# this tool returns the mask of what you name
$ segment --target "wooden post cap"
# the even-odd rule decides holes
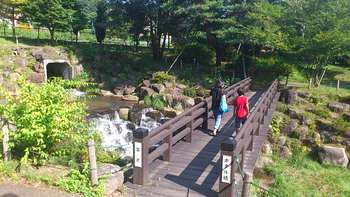
[[[133,137],[136,138],[141,139],[147,136],[148,136],[149,132],[148,129],[143,128],[140,128],[136,129],[133,133]]]
[[[233,151],[235,148],[237,143],[236,142],[234,138],[230,137],[226,139],[221,143],[221,150],[224,151]]]

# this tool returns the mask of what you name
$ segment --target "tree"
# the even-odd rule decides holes
[[[4,5],[5,12],[7,12],[8,13],[4,15],[5,17],[10,19],[12,24],[12,32],[13,38],[16,38],[16,20],[20,19],[19,18],[18,16],[20,12],[20,10],[27,2],[27,0],[1,0],[0,3]]]
[[[291,54],[295,57],[295,62],[302,66],[313,85],[317,87],[321,84],[323,78],[327,70],[327,65],[331,63],[333,58],[348,54],[350,50],[349,40],[350,34],[350,2],[346,0],[305,0],[303,1],[289,0],[286,5],[285,16],[285,22],[288,26],[287,31],[292,44]]]
[[[32,0],[31,3],[27,4],[25,8],[24,7],[24,12],[27,18],[32,21],[37,23],[41,25],[40,26],[48,28],[50,35],[51,41],[54,41],[54,37],[56,29],[67,29],[69,25],[70,17],[71,12],[72,14],[72,10],[66,7],[64,7],[65,5],[62,0],[51,0],[47,1],[43,0]]]
[[[109,16],[108,7],[108,2],[105,0],[100,0],[99,2],[98,0],[97,7],[96,16],[94,25],[95,29],[95,33],[97,41],[98,42],[101,44],[102,44],[104,39],[105,39],[107,27],[108,25],[108,14]]]
[[[90,21],[94,18],[94,12],[96,12],[96,6],[94,1],[88,0],[76,0],[74,1],[73,2],[72,9],[73,11],[71,17],[71,25],[72,31],[75,35],[75,40],[77,44],[79,37],[79,32],[88,26]]]

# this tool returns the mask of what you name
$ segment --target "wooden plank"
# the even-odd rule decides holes
[[[169,145],[168,143],[163,143],[161,146],[157,147],[154,151],[150,153],[148,157],[149,157],[148,163],[152,163],[154,159],[158,158],[160,156],[168,149]]]

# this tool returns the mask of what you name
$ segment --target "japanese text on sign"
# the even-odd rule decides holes
[[[136,167],[140,167],[141,169],[142,165],[142,144],[139,142],[135,142],[134,145],[134,166]]]
[[[231,183],[231,166],[232,158],[231,156],[223,155],[222,162],[222,178],[221,182],[226,183]]]

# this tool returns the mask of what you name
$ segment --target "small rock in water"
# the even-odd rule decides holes
[[[161,112],[160,112],[156,110],[152,111],[146,113],[146,116],[151,118],[156,121],[159,122],[162,116]]]
[[[130,109],[128,108],[120,108],[119,110],[119,114],[120,118],[124,120],[128,120],[128,116]]]

